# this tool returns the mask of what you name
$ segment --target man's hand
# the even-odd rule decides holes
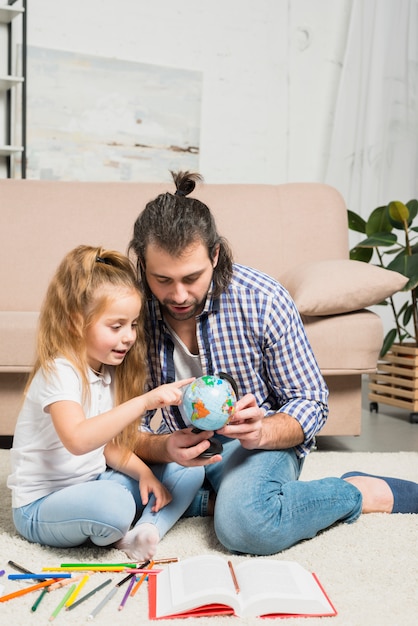
[[[264,416],[264,411],[258,407],[255,397],[251,394],[247,394],[237,401],[235,411],[231,419],[227,425],[216,431],[220,434],[232,438],[238,439],[243,447],[247,449],[256,449],[261,447],[262,437],[262,428]]]
[[[213,436],[213,431],[203,431],[197,434],[191,432],[191,427],[173,432],[166,439],[166,448],[168,457],[173,461],[183,466],[203,466],[213,464],[222,460],[220,453],[208,458],[197,458],[210,446],[209,437]]]
[[[279,413],[266,417],[264,411],[259,407],[253,394],[247,394],[237,401],[235,411],[229,423],[217,432],[222,435],[239,440],[243,448],[250,450],[257,449],[273,450],[290,448],[304,442],[304,433],[298,421],[286,413]]]

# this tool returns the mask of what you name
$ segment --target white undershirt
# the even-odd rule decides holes
[[[197,378],[203,375],[203,372],[199,354],[192,354],[187,347],[171,327],[169,325],[168,327],[174,343],[173,362],[174,360],[175,376],[176,380],[187,379],[185,378],[195,377]],[[179,406],[183,419],[186,418],[181,405]]]

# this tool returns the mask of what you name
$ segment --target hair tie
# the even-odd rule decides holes
[[[176,196],[185,197],[186,197],[187,194],[183,191],[181,189],[177,189],[174,195]]]
[[[97,256],[96,258],[96,262],[101,263],[103,263],[107,265],[112,265],[112,263],[110,259]]]

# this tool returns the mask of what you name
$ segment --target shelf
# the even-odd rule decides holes
[[[21,177],[26,178],[26,72],[27,50],[27,5],[26,0],[8,0],[7,4],[0,0],[1,4],[0,9],[1,47],[6,49],[7,63],[1,71],[0,80],[1,112],[0,129],[4,127],[0,134],[0,169],[2,177],[4,171],[7,178],[16,177],[16,165],[20,160]],[[18,52],[16,36],[18,29],[21,34],[21,53]],[[18,71],[13,68],[17,65],[18,56],[21,56],[21,69]],[[20,122],[21,140],[18,138],[17,129]],[[19,108],[17,102],[21,104],[19,114]],[[3,58],[3,49],[0,53]]]
[[[12,6],[0,6],[0,23],[8,24],[16,17],[24,13],[24,8],[15,8]]]
[[[9,156],[24,152],[23,151],[23,147],[19,146],[4,145],[0,145],[0,156]]]
[[[23,83],[24,79],[22,77],[14,76],[0,76],[0,91],[6,91],[12,88],[12,87]]]

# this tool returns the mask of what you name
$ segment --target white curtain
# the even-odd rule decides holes
[[[342,69],[325,180],[339,190],[345,198],[348,208],[360,213],[366,218],[374,208],[394,200],[407,201],[418,196],[418,0],[353,0],[345,56]]]

